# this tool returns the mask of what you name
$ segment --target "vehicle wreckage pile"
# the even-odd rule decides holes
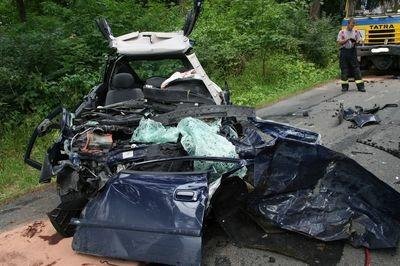
[[[316,245],[323,241],[337,243],[336,240],[346,240],[354,246],[374,249],[396,247],[400,236],[400,194],[348,157],[321,146],[319,134],[287,125],[257,118],[254,109],[231,105],[228,93],[223,91],[207,77],[191,48],[191,44],[187,38],[197,16],[193,10],[183,33],[132,33],[114,38],[105,20],[99,22],[99,26],[117,54],[109,57],[103,83],[93,89],[73,113],[61,108],[48,116],[36,129],[29,143],[25,161],[32,166],[41,170],[40,182],[50,182],[52,176],[57,176],[57,186],[61,201],[60,205],[49,213],[49,218],[58,232],[65,236],[73,236],[73,249],[82,253],[132,260],[170,264],[197,265],[201,264],[202,238],[207,223],[206,216],[214,218],[231,238],[239,245],[267,249],[290,255],[310,263],[318,256],[338,261],[340,254],[328,246],[324,252]],[[168,59],[180,59],[187,68],[183,71],[177,71],[169,78],[158,77],[142,78],[131,66],[131,62],[144,59],[151,62]],[[30,159],[30,155],[37,137],[47,134],[56,125],[52,121],[60,115],[60,137],[48,151],[43,164]],[[299,245],[304,246],[308,251],[299,251]],[[293,240],[296,246],[291,248],[289,242]]]

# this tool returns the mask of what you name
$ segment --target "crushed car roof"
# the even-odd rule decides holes
[[[118,54],[125,55],[160,55],[181,54],[185,54],[192,46],[188,37],[184,36],[183,31],[178,32],[134,32],[123,35],[118,37],[114,37],[110,43],[111,48],[115,48]]]

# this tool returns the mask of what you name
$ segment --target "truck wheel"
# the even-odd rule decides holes
[[[384,71],[388,70],[392,66],[394,61],[392,56],[373,56],[371,59],[371,60],[373,64],[376,68],[377,70]]]

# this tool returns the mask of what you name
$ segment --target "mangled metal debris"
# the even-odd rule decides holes
[[[24,160],[41,171],[40,182],[48,182],[56,175],[61,204],[48,215],[56,230],[64,236],[73,236],[73,249],[82,253],[132,260],[170,264],[200,265],[205,217],[212,212],[221,226],[234,241],[250,247],[268,249],[290,255],[310,263],[312,258],[292,248],[274,245],[280,238],[291,239],[297,244],[302,234],[318,240],[304,240],[305,246],[319,256],[338,261],[344,244],[337,245],[337,240],[345,240],[356,246],[372,248],[396,247],[400,233],[400,213],[397,207],[400,195],[350,158],[321,146],[320,134],[279,123],[258,119],[253,108],[235,106],[230,103],[228,92],[222,90],[208,78],[191,49],[191,43],[185,39],[193,28],[201,4],[198,0],[183,33],[166,34],[156,33],[134,33],[115,38],[105,20],[98,23],[115,52],[108,59],[103,82],[92,90],[74,112],[59,108],[45,119],[33,133]],[[44,135],[54,128],[53,119],[60,117],[60,137],[48,151],[42,164],[30,158],[37,137]],[[142,60],[157,66],[167,59],[168,64],[158,68],[158,76],[147,76],[139,71]],[[167,79],[177,71],[177,63],[193,76]],[[319,253],[317,241],[333,242],[334,248]],[[263,237],[270,230],[285,232],[266,241]],[[234,234],[235,228],[241,228],[241,234]],[[169,46],[170,42],[182,42],[176,46]],[[145,39],[150,45],[144,47]],[[175,69],[164,70],[173,65]],[[245,239],[250,233],[254,237]]]
[[[343,120],[349,121],[354,123],[356,127],[362,128],[364,126],[370,124],[377,124],[381,122],[381,118],[376,114],[379,111],[389,107],[398,107],[398,104],[387,104],[382,107],[375,105],[371,108],[364,108],[360,106],[355,106],[355,109],[351,108],[345,108],[341,102],[338,116],[339,120],[339,124],[341,124]]]

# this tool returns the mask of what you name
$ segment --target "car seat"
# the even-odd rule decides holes
[[[135,81],[132,75],[128,73],[118,73],[113,77],[110,88],[107,93],[105,103],[105,105],[108,105],[125,101],[143,99],[144,97],[142,90],[138,84]]]

